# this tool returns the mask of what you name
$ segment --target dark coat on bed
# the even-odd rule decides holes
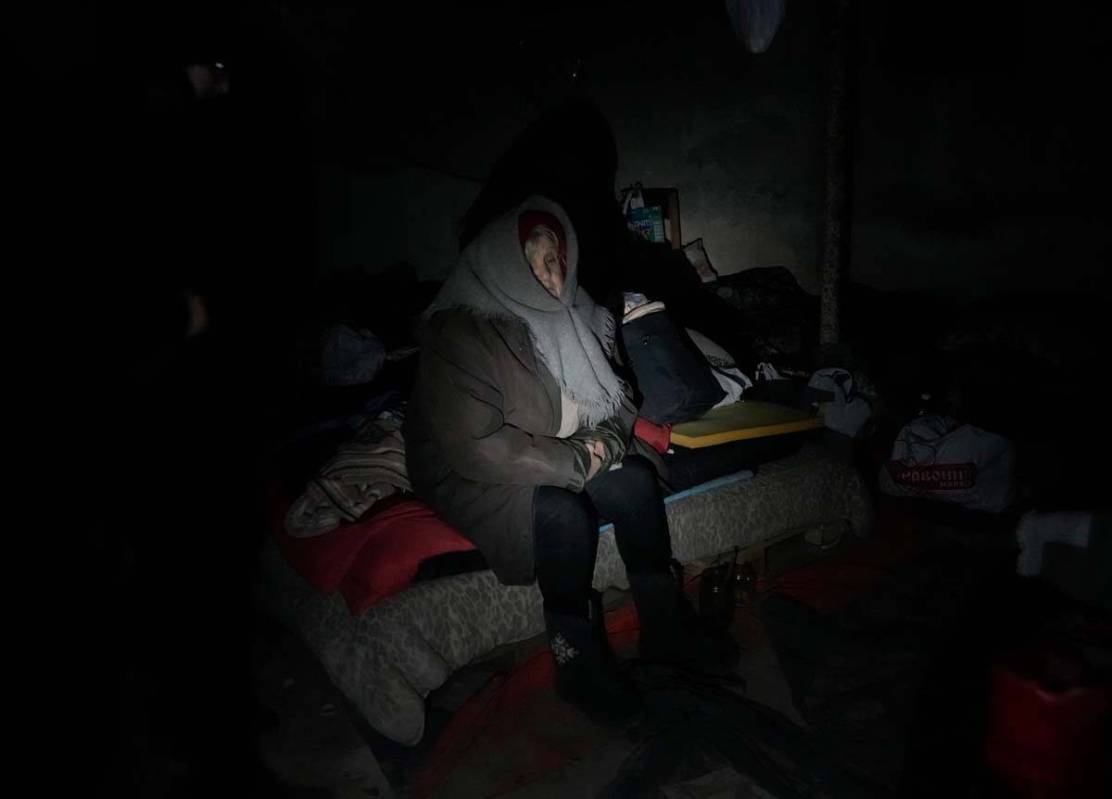
[[[461,309],[437,312],[430,320],[406,423],[407,465],[413,489],[445,519],[475,543],[499,579],[508,584],[528,584],[534,577],[533,504],[535,486],[550,485],[577,492],[582,490],[589,467],[586,449],[573,438],[556,438],[561,425],[561,399],[558,384],[537,357],[525,325],[513,318],[485,318]],[[637,411],[628,399],[616,417],[584,435],[619,438],[628,443]]]

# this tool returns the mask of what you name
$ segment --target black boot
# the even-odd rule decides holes
[[[599,625],[601,620],[567,614],[545,612],[545,620],[553,656],[557,667],[555,683],[556,691],[559,696],[582,711],[595,721],[610,726],[619,726],[632,719],[642,708],[641,699],[632,686],[619,675],[609,654],[609,648],[600,641]]]
[[[739,651],[735,643],[726,636],[719,642],[704,633],[699,625],[697,616],[684,595],[676,578],[668,572],[629,575],[630,586],[640,622],[639,655],[643,660],[664,662],[705,674],[731,674],[737,666]]]
[[[593,588],[590,593],[589,615],[594,632],[594,636],[602,656],[603,661],[610,669],[617,670],[618,662],[611,647],[605,625],[605,612],[602,599],[602,594]]]

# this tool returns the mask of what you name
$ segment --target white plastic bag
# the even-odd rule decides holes
[[[959,504],[968,508],[1000,513],[1012,504],[1015,493],[1014,477],[1015,451],[1011,442],[1000,436],[970,425],[959,425],[949,416],[925,415],[916,418],[903,427],[893,445],[891,460],[880,468],[879,485],[882,491],[892,496],[922,496]]]
[[[621,203],[623,216],[628,217],[631,210],[644,208],[645,204],[643,196],[643,188],[641,183],[637,183],[632,186],[623,189],[621,195]]]
[[[772,381],[785,379],[771,363],[767,362],[759,362],[756,368],[756,374],[757,380],[766,381]]]
[[[751,53],[764,53],[771,44],[783,20],[785,9],[785,0],[726,0],[727,11],[736,34]]]
[[[814,373],[808,382],[809,387],[834,393],[834,399],[825,405],[823,416],[825,427],[853,438],[859,437],[873,412],[871,397],[856,388],[852,374],[847,370],[835,367],[820,369]]]

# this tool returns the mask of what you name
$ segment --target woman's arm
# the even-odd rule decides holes
[[[632,436],[633,427],[637,416],[637,410],[627,391],[621,406],[613,416],[593,427],[580,429],[571,438],[581,441],[599,441],[604,449],[601,470],[605,470],[611,465],[622,461],[628,449]]]
[[[590,452],[582,442],[530,433],[507,423],[503,415],[503,393],[494,382],[493,356],[478,338],[463,331],[447,331],[421,356],[427,359],[421,376],[437,389],[425,392],[426,407],[421,409],[433,423],[427,427],[451,469],[465,478],[497,484],[552,485],[575,491],[581,490],[591,467]]]

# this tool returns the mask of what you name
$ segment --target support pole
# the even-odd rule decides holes
[[[851,223],[852,162],[851,139],[851,95],[854,0],[827,0],[828,67],[824,151],[824,192],[821,258],[820,345],[822,355],[826,356],[840,342],[840,319],[841,291],[849,266]]]

